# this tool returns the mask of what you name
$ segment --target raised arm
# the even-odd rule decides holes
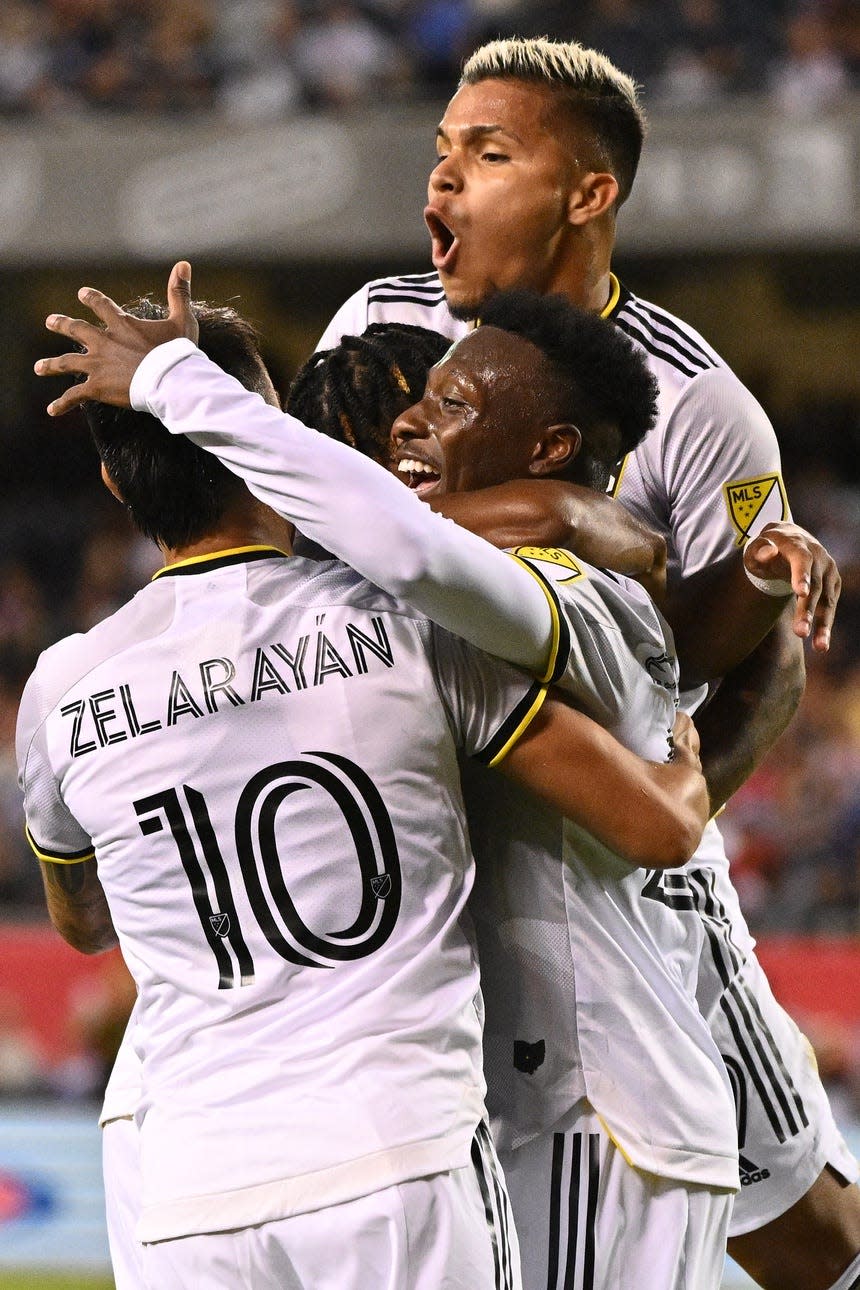
[[[606,730],[550,694],[527,730],[499,765],[499,769],[580,825],[633,866],[672,868],[684,864],[694,853],[709,815],[708,793],[697,756],[698,738],[688,717],[681,715],[675,729],[676,760],[666,763],[647,762],[617,742]]]
[[[559,637],[557,615],[541,584],[523,567],[431,510],[383,468],[344,445],[308,429],[302,423],[272,407],[213,364],[195,345],[196,322],[190,308],[190,267],[183,262],[174,268],[168,290],[170,318],[156,322],[133,319],[102,294],[88,288],[78,294],[105,326],[53,315],[48,320],[48,328],[73,339],[85,350],[38,362],[37,374],[84,373],[85,381],[71,387],[48,407],[56,416],[88,399],[150,411],[173,433],[185,433],[243,479],[255,496],[294,522],[303,534],[355,568],[364,577],[478,647],[525,668],[543,680],[553,676]]]

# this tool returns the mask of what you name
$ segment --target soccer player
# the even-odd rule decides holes
[[[210,457],[183,439],[171,439],[147,417],[90,403],[87,409],[108,484],[162,550],[166,566],[129,605],[83,636],[70,637],[44,653],[22,700],[17,747],[31,840],[42,862],[51,917],[69,941],[91,951],[119,940],[139,987],[132,1039],[143,1069],[140,1105],[143,1273],[151,1286],[290,1284],[324,1290],[376,1283],[427,1289],[519,1285],[505,1196],[483,1120],[478,991],[474,950],[462,919],[471,876],[455,746],[496,763],[629,856],[671,865],[690,853],[707,814],[704,784],[693,766],[644,764],[537,685],[448,635],[337,563],[289,559],[290,528]],[[255,411],[277,403],[249,330],[228,310],[197,310],[209,354],[241,379]],[[717,1141],[731,1122],[729,1095],[702,1019],[679,990],[671,1022],[699,1058],[698,1076],[710,1095],[698,1118]],[[674,711],[670,692],[639,665],[634,683],[660,705],[650,743],[662,758]],[[509,572],[547,607],[556,603],[523,567],[480,543],[488,577]],[[544,660],[553,671],[563,633],[545,630]]]
[[[579,1260],[607,1284],[635,1266],[638,1285],[710,1285],[719,1279],[719,1245],[697,1242],[708,1227],[713,1242],[719,1224],[696,1211],[718,1179],[729,1186],[726,1151],[734,1124],[707,1151],[697,1117],[703,1109],[701,1076],[694,1073],[701,1056],[689,1042],[702,1020],[685,1013],[683,983],[696,973],[701,928],[679,916],[690,900],[681,875],[665,886],[656,875],[623,875],[585,839],[570,842],[575,855],[589,859],[572,892],[565,887],[559,860],[571,835],[543,820],[524,833],[522,806],[510,795],[485,814],[497,827],[515,821],[513,836],[532,842],[548,876],[530,884],[534,909],[528,920],[515,910],[531,866],[517,876],[489,923],[506,938],[518,964],[532,963],[530,982],[513,972],[508,986],[515,1004],[496,1030],[514,1034],[503,1062],[519,1085],[501,1099],[520,1103],[507,1117],[526,1137],[508,1144],[524,1178],[572,1181],[569,1156],[587,1145],[585,1178],[601,1178],[585,1205],[579,1243],[557,1200],[541,1206],[543,1277],[546,1281],[548,1236],[567,1243],[560,1275]],[[88,378],[51,406],[57,412],[94,392],[123,402],[133,375],[139,401],[246,473],[256,492],[299,516],[304,530],[330,546],[349,534],[351,549],[362,562],[375,552],[374,579],[419,596],[456,554],[449,532],[388,477],[246,397],[183,341],[174,341],[139,361],[154,342],[182,332],[146,324],[127,319],[99,293],[83,292],[83,297],[108,325],[106,333],[84,323],[54,318],[48,325],[84,344],[86,352],[40,363],[40,372],[84,371]],[[514,476],[572,469],[592,486],[600,483],[629,433],[625,394],[644,370],[623,338],[601,322],[556,300],[491,301],[482,330],[461,343],[435,371],[421,406],[399,420],[395,433],[408,441],[399,454],[411,473],[436,454],[435,466],[450,486],[470,487]],[[580,700],[635,741],[648,733],[647,709],[625,690],[624,677],[648,671],[664,704],[671,689],[671,663],[647,602],[592,571],[587,579],[567,556],[543,553],[539,572],[574,598],[567,615],[577,638],[568,685]],[[539,956],[518,941],[525,926],[557,939],[559,910],[571,929],[541,978]],[[464,631],[488,629],[505,649],[492,613],[450,599],[438,602],[433,612],[467,612]],[[312,477],[324,464],[337,490],[337,507],[322,505]],[[439,423],[429,452],[421,443],[414,417],[430,408]],[[576,984],[574,1013],[565,997],[547,1008],[547,1000],[566,981]],[[505,826],[487,844],[488,855],[510,847]],[[668,1039],[666,1013],[694,1029]],[[545,1035],[518,1035],[516,1027],[537,1022]],[[614,1203],[638,1217],[619,1226]],[[393,538],[384,511],[401,510]],[[423,548],[409,532],[424,519]],[[335,522],[321,525],[319,512],[335,509]],[[661,1036],[672,1058],[668,1068],[655,1036]],[[527,1146],[548,1146],[552,1159]],[[504,917],[508,899],[516,915]]]
[[[691,687],[724,676],[717,695],[699,717],[703,760],[714,810],[730,796],[786,726],[803,690],[803,659],[797,634],[826,649],[839,580],[827,573],[814,619],[803,597],[742,666],[732,647],[737,601],[722,580],[731,567],[728,557],[768,523],[788,516],[775,435],[762,409],[706,341],[689,324],[629,292],[610,271],[618,212],[634,182],[644,135],[644,117],[633,82],[601,55],[576,44],[535,40],[495,41],[472,54],[437,131],[438,162],[430,177],[426,215],[436,272],[371,281],[344,305],[322,336],[321,349],[374,323],[392,321],[428,326],[454,339],[467,333],[493,291],[516,285],[559,294],[614,321],[642,350],[660,386],[658,425],[616,471],[611,490],[638,518],[664,535],[669,545],[669,615],[676,637],[683,681]],[[806,1041],[772,997],[735,895],[719,830],[711,825],[698,859],[689,897],[708,941],[698,995],[735,1086],[741,1144],[742,1188],[731,1218],[729,1251],[766,1290],[848,1290],[860,1280],[860,1197],[857,1166],[835,1125]],[[703,603],[710,601],[723,617],[724,630],[693,637]],[[683,697],[691,709],[703,692],[700,688]],[[516,539],[529,540],[528,524]]]

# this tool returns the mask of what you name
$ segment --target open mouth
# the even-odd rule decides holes
[[[425,211],[425,221],[431,236],[431,256],[434,267],[440,272],[451,272],[460,243],[458,238],[443,220],[436,211],[428,207]]]
[[[409,488],[420,496],[431,492],[439,485],[441,478],[440,473],[427,463],[414,458],[404,457],[397,462],[397,474]]]

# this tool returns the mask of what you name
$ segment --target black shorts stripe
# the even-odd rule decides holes
[[[503,1279],[504,1286],[512,1289],[515,1280],[510,1235],[513,1224],[509,1198],[487,1124],[480,1122],[477,1131],[477,1135],[492,1183],[496,1206],[497,1221],[499,1226]]]
[[[560,1248],[560,1226],[562,1178],[564,1155],[565,1138],[563,1133],[554,1133],[553,1138],[553,1147],[550,1186],[550,1202],[548,1240],[548,1263],[547,1290],[557,1290],[558,1272]]]
[[[472,1142],[471,1157],[483,1201],[487,1227],[493,1254],[495,1290],[513,1290],[513,1282],[511,1278],[511,1255],[506,1232],[502,1231],[500,1225],[497,1221],[494,1199],[498,1194],[498,1183],[493,1157],[487,1158],[481,1139],[481,1130],[484,1125],[479,1125]]]
[[[595,1290],[596,1260],[596,1217],[599,1189],[599,1134],[554,1133],[551,1171],[546,1290]],[[565,1159],[569,1160],[569,1182],[565,1185]],[[562,1230],[562,1213],[566,1216],[566,1231]],[[563,1264],[563,1280],[559,1272]]]
[[[735,1041],[745,1074],[755,1087],[777,1141],[783,1142],[799,1133],[809,1122],[803,1103],[752,991],[739,977],[745,959],[731,939],[731,922],[724,906],[715,893],[715,876],[712,871],[698,870],[688,874],[694,904],[701,918],[715,965],[723,986],[720,1005]]]

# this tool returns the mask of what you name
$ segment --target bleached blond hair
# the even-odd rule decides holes
[[[556,95],[561,107],[590,128],[594,141],[619,183],[618,206],[628,197],[634,179],[646,130],[646,120],[634,80],[616,67],[604,54],[573,41],[563,42],[540,37],[500,39],[481,46],[464,63],[459,87],[490,79],[512,79],[544,86]]]

